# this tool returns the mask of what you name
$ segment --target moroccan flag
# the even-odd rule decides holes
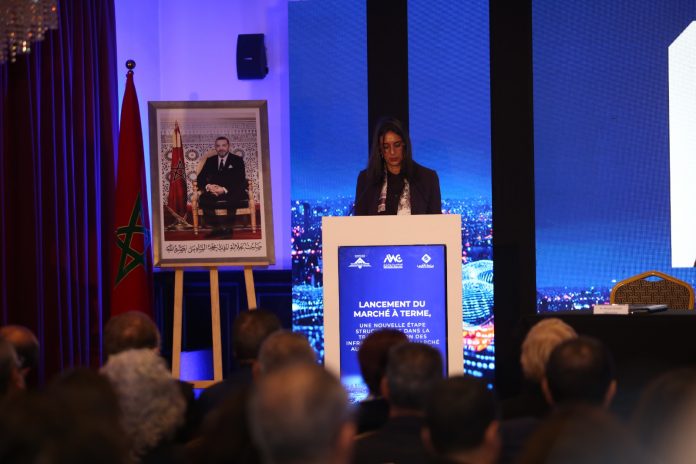
[[[187,190],[185,168],[181,134],[179,128],[178,122],[175,122],[175,127],[173,135],[172,155],[171,166],[169,177],[169,182],[168,207],[172,213],[178,216],[176,222],[184,222],[187,211]]]
[[[112,273],[111,316],[133,310],[140,311],[152,316],[152,265],[150,231],[147,201],[142,132],[138,102],[133,80],[133,72],[129,70],[122,106],[118,152],[118,163],[115,201],[114,240],[112,246]]]

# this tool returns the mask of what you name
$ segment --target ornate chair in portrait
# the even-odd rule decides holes
[[[626,279],[619,282],[612,288],[610,296],[610,303],[615,304],[665,304],[671,309],[694,309],[694,290],[688,283],[657,271],[648,271]]]
[[[236,216],[249,216],[249,222],[252,232],[256,232],[257,228],[256,207],[252,182],[245,178],[247,184],[245,190],[248,194],[241,207],[236,209]],[[202,220],[204,222],[203,210],[199,206],[198,201],[201,194],[196,180],[193,180],[193,194],[191,199],[195,232],[197,234]],[[199,175],[208,158],[218,155],[215,150],[211,149],[203,154],[196,168],[196,178]],[[221,199],[216,203],[215,214],[218,216],[227,216],[227,201]],[[231,156],[241,156],[235,153]]]

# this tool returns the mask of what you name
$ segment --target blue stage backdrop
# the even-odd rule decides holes
[[[681,233],[670,220],[670,146],[670,94],[668,48],[696,17],[696,2],[683,0],[656,2],[649,0],[589,0],[581,2],[560,2],[553,0],[534,0],[533,5],[533,47],[536,213],[537,311],[544,312],[567,310],[590,310],[592,304],[608,301],[611,288],[617,281],[648,270],[658,270],[685,280],[693,285],[696,275],[693,268],[673,267],[673,236]],[[696,254],[685,259],[692,267]],[[687,232],[695,244],[694,229]],[[692,206],[685,216],[694,217]],[[676,200],[685,196],[677,191]]]
[[[492,232],[490,157],[490,119],[488,2],[479,0],[466,0],[454,10],[447,1],[408,1],[410,129],[415,160],[437,171],[440,177],[444,213],[462,214],[463,269],[462,334],[465,345],[465,372],[491,380],[494,369]],[[339,216],[351,214],[357,174],[366,166],[368,156],[366,38],[365,2],[315,1],[289,2],[292,206],[293,329],[305,333],[323,358],[323,314],[321,216]]]

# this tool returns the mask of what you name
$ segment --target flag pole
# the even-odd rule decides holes
[[[114,231],[111,256],[112,286],[110,309],[111,316],[134,310],[142,312],[152,317],[153,286],[152,267],[151,240],[148,207],[141,122],[137,96],[133,79],[133,70],[136,65],[135,60],[129,60],[125,63],[127,68],[126,85],[121,107],[118,146],[118,161],[114,200]]]

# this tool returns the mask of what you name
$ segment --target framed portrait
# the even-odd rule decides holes
[[[274,255],[267,111],[267,101],[252,100],[248,101],[173,101],[148,103],[150,136],[151,192],[154,265],[161,267],[200,266],[218,266],[242,264],[274,264]]]

